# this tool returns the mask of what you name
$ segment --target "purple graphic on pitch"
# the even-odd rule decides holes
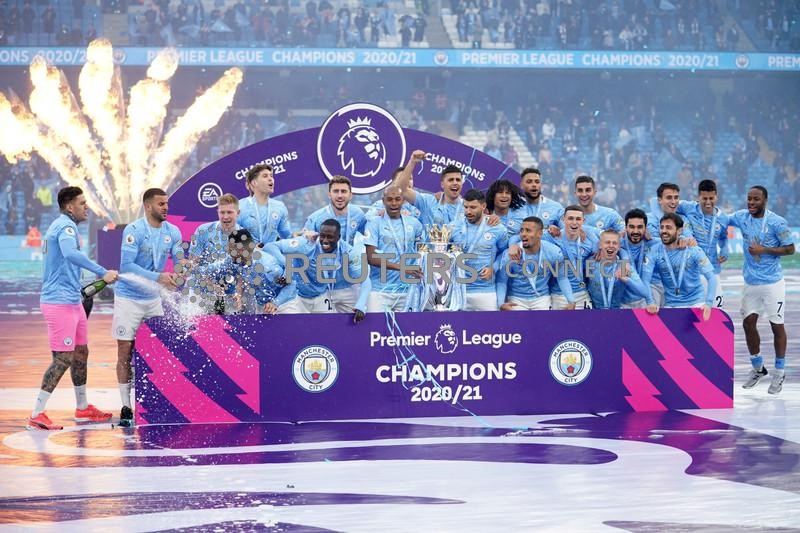
[[[33,522],[54,522],[118,516],[132,516],[175,511],[244,508],[258,507],[263,505],[280,506],[337,505],[389,504],[410,505],[461,504],[463,501],[426,497],[414,497],[371,494],[359,494],[248,492],[238,491],[234,492],[150,492],[16,498],[0,498],[0,506],[4,511],[0,516],[0,523]],[[294,524],[287,531],[297,530]]]
[[[133,467],[194,466],[213,464],[265,464],[361,460],[460,460],[530,464],[595,465],[614,461],[617,455],[601,448],[608,439],[634,441],[671,447],[686,452],[691,458],[687,474],[760,486],[800,494],[800,479],[795,472],[800,456],[800,444],[679,411],[643,413],[614,413],[603,416],[557,416],[539,422],[534,428],[486,427],[467,427],[385,422],[325,422],[294,424],[192,424],[143,426],[124,431],[129,438],[120,440],[119,433],[87,429],[55,435],[50,438],[58,445],[83,449],[162,450],[164,455],[137,457],[133,456],[49,455],[30,454],[12,459],[16,466],[80,467],[84,468],[123,466]],[[598,439],[594,447],[559,444],[541,444],[541,438],[579,437],[583,439]],[[241,454],[231,452],[230,448],[287,444],[294,443],[297,449],[272,452],[243,450]],[[370,441],[386,441],[403,439],[406,443],[386,446],[371,446]],[[536,437],[537,443],[524,444],[525,437]],[[515,441],[496,440],[506,436],[515,436]],[[341,441],[351,441],[360,445],[342,446]],[[329,448],[319,445],[326,442],[336,442]],[[406,439],[421,439],[415,444],[408,444]],[[174,450],[181,450],[181,455],[167,455]],[[475,442],[482,437],[488,438],[486,443]]]

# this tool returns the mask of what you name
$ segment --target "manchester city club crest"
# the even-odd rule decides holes
[[[405,164],[406,144],[402,128],[395,118],[385,110],[372,104],[356,103],[344,107],[333,113],[324,123],[320,129],[317,141],[317,153],[319,164],[329,180],[336,175],[342,175],[351,179],[353,193],[358,194],[370,193],[380,190],[390,183],[392,170]]]
[[[592,369],[593,361],[591,353],[586,345],[581,342],[573,340],[569,340],[558,343],[553,349],[550,355],[550,367],[551,373],[556,380],[565,385],[572,386],[580,384],[587,379]]]
[[[316,393],[323,392],[333,386],[338,376],[338,361],[334,353],[324,346],[312,345],[303,349],[295,356],[293,364],[293,374],[295,381],[299,387],[308,392]]]
[[[747,69],[750,64],[750,59],[748,55],[744,54],[739,54],[735,60],[736,67],[740,69]]]

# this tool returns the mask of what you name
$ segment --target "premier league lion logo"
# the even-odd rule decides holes
[[[340,137],[337,152],[342,167],[354,177],[374,177],[379,173],[386,159],[386,150],[380,139],[379,133],[372,127],[372,121],[368,118],[360,117],[347,122],[349,129]]]
[[[443,354],[449,354],[454,352],[458,346],[458,338],[455,332],[449,324],[444,324],[440,326],[439,330],[435,336],[434,341],[435,346],[438,351]]]
[[[367,194],[381,190],[391,182],[391,173],[386,170],[398,167],[405,163],[406,145],[403,129],[394,117],[387,111],[375,105],[366,103],[354,103],[341,108],[328,117],[320,129],[317,139],[317,155],[320,166],[326,177],[330,179],[339,174],[351,178],[353,194]]]

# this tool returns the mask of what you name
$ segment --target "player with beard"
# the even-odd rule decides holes
[[[582,207],[578,205],[569,205],[565,210],[563,217],[564,230],[557,236],[553,236],[549,233],[544,234],[544,240],[557,245],[561,249],[566,261],[562,266],[566,271],[567,277],[571,285],[577,309],[592,309],[592,301],[586,288],[585,270],[586,260],[595,254],[599,240],[599,231],[591,226],[585,225],[584,215]],[[566,309],[569,302],[558,285],[552,285],[552,308],[556,310]]]
[[[548,310],[552,306],[550,283],[555,271],[557,276],[556,280],[567,302],[566,309],[575,309],[575,303],[570,283],[563,268],[564,256],[559,247],[554,244],[542,240],[543,222],[537,217],[527,217],[522,223],[519,233],[522,249],[520,261],[511,259],[507,249],[501,257],[496,277],[496,287],[497,305],[500,310]]]
[[[376,217],[382,217],[385,213],[384,199],[382,197],[374,202],[369,208],[365,216],[368,221]],[[420,216],[420,211],[410,203],[404,201],[402,204],[401,213],[406,216],[410,216],[419,220]],[[404,170],[404,167],[397,167],[392,174],[392,183],[397,179],[398,174]],[[413,175],[409,177],[409,187],[413,189]]]
[[[486,195],[486,207],[488,213],[497,215],[500,219],[500,223],[507,228],[509,235],[517,233],[508,225],[512,223],[511,217],[511,213],[525,204],[525,200],[522,191],[509,180],[501,179],[493,182],[487,190]]]
[[[459,221],[463,215],[463,200],[461,196],[463,185],[463,176],[460,170],[454,165],[448,165],[442,171],[440,177],[440,183],[443,193],[438,200],[434,194],[418,192],[411,187],[411,176],[416,165],[423,161],[427,154],[421,150],[415,150],[402,172],[398,173],[393,185],[403,190],[404,199],[420,211],[420,221],[425,228],[435,225],[450,224]]]
[[[167,259],[183,260],[182,238],[179,229],[166,221],[168,210],[168,196],[162,189],[152,188],[144,192],[143,199],[145,216],[126,226],[123,233],[120,263],[120,274],[134,274],[152,282],[156,282],[169,289],[177,288],[175,274],[164,271]],[[122,403],[119,425],[130,426],[134,422],[130,396],[132,375],[131,357],[136,331],[143,321],[151,317],[164,315],[158,290],[143,286],[121,277],[115,291],[114,310],[112,326],[112,335],[117,341],[118,348],[117,375]]]
[[[587,274],[587,287],[593,303],[593,307],[597,309],[620,309],[627,293],[632,292],[649,303],[654,303],[648,286],[644,284],[636,271],[627,260],[621,260],[619,256],[620,246],[620,234],[611,230],[601,232],[599,244],[599,259]]]
[[[250,314],[273,314],[290,312],[286,305],[296,294],[296,286],[287,283],[283,276],[284,266],[273,256],[260,250],[249,232],[244,229],[236,229],[228,237],[226,247],[226,258],[221,268],[215,269],[214,273],[221,282],[231,287],[235,295],[236,312]]]
[[[304,226],[304,231],[316,234],[320,231],[322,223],[326,220],[333,219],[338,221],[342,230],[342,241],[352,246],[356,233],[363,232],[367,220],[360,208],[350,205],[352,198],[352,188],[351,181],[343,176],[333,176],[328,184],[330,204],[312,213],[307,219]],[[337,312],[352,313],[357,299],[357,287],[340,279],[334,286],[331,292],[331,300],[334,304]]]
[[[217,210],[218,220],[200,225],[192,235],[189,251],[189,258],[195,263],[208,263],[221,259],[226,250],[228,237],[230,233],[239,228],[237,221],[239,214],[239,201],[233,194],[224,194],[218,198]]]
[[[453,230],[455,224],[463,220],[463,200],[461,196],[464,179],[460,169],[454,165],[445,166],[440,175],[441,196],[416,191],[412,186],[413,182],[413,169],[426,158],[427,154],[421,150],[415,150],[406,166],[397,175],[392,185],[399,188],[403,191],[404,199],[419,210],[419,219],[426,231],[434,225],[438,226],[447,225]],[[495,226],[499,224],[499,217],[495,215],[490,215],[487,221],[489,226]]]
[[[516,234],[523,220],[531,215],[541,219],[546,226],[546,230],[557,234],[559,221],[563,215],[564,209],[561,204],[542,195],[542,183],[540,170],[530,167],[522,170],[519,189],[523,192],[525,199],[525,204],[513,210],[508,223],[510,233]]]
[[[647,216],[643,210],[636,208],[625,214],[626,233],[621,242],[621,248],[631,267],[641,279],[644,264],[647,259],[647,252],[655,241],[649,241],[645,239],[645,234],[648,220]],[[626,309],[646,307],[647,301],[638,293],[626,286],[620,307]],[[663,287],[660,283],[656,286],[651,279],[650,291],[656,305],[663,301]],[[654,272],[653,279],[659,275]]]
[[[321,224],[316,243],[303,238],[284,239],[264,246],[264,252],[277,257],[284,256],[286,264],[285,276],[288,283],[294,283],[297,288],[297,297],[287,302],[287,312],[328,313],[338,312],[343,307],[336,302],[336,287],[361,283],[359,294],[353,310],[355,322],[363,319],[370,287],[366,270],[362,270],[361,255],[354,252],[352,246],[341,240],[341,226],[336,219],[327,219]],[[347,277],[343,272],[346,267]]]
[[[775,366],[772,380],[768,392],[775,395],[781,391],[785,376],[785,360],[787,345],[787,336],[784,324],[786,301],[785,283],[779,257],[795,254],[795,247],[786,220],[767,209],[768,191],[762,186],[753,186],[747,192],[747,209],[736,211],[730,218],[730,224],[740,229],[745,243],[743,274],[745,283],[742,298],[741,308],[746,341],[751,358],[752,370],[743,388],[753,388],[767,372],[760,351],[760,338],[757,327],[759,316],[764,316],[769,322],[773,334],[775,355]]]
[[[81,303],[80,270],[85,269],[100,277],[109,284],[117,280],[117,271],[107,270],[81,253],[81,245],[77,225],[88,219],[88,205],[82,190],[75,186],[63,188],[58,192],[57,199],[61,215],[52,222],[44,236],[42,249],[44,266],[40,305],[41,312],[47,326],[49,344],[52,354],[52,362],[44,373],[34,409],[27,421],[27,428],[35,430],[59,430],[63,427],[53,423],[45,412],[46,403],[66,371],[70,370],[76,401],[75,420],[79,422],[99,422],[109,420],[113,414],[101,411],[87,401],[86,391],[88,351],[88,329],[86,313]]]
[[[238,218],[238,222],[242,228],[247,229],[258,243],[263,244],[273,242],[280,238],[285,239],[291,236],[291,231],[289,226],[287,209],[283,202],[269,197],[274,191],[275,184],[271,165],[259,164],[249,170],[246,177],[248,190],[252,191],[252,195],[240,201],[240,214]]]
[[[463,253],[477,256],[464,262],[478,273],[478,278],[467,284],[464,311],[486,311],[497,310],[495,288],[495,263],[498,257],[508,246],[507,229],[502,225],[488,226],[488,218],[484,213],[486,206],[485,198],[482,192],[476,189],[471,189],[465,195],[463,204],[464,214],[462,222],[456,225],[450,240],[460,246]]]
[[[664,307],[675,308],[701,307],[703,311],[703,319],[707,321],[710,316],[717,282],[710,262],[704,253],[697,247],[679,247],[678,239],[683,227],[683,219],[675,213],[666,213],[660,219],[661,241],[652,246],[648,253],[647,260],[644,265],[642,278],[645,283],[649,284],[654,271],[659,271],[664,287]],[[654,303],[648,303],[648,312],[657,312],[659,306]],[[709,289],[705,291],[700,280],[701,275],[707,279]]]
[[[685,228],[688,225],[697,241],[697,245],[704,251],[711,262],[718,282],[715,297],[715,304],[716,308],[722,308],[724,303],[723,293],[720,279],[721,265],[727,260],[728,252],[728,244],[727,227],[729,223],[729,216],[721,211],[717,204],[718,197],[716,183],[711,180],[702,180],[698,187],[698,201],[694,202],[681,201],[677,208],[677,213],[683,216],[685,223]]]
[[[660,184],[657,190],[657,200],[651,212],[647,214],[647,228],[645,232],[645,238],[649,243],[656,244],[660,242],[660,220],[663,215],[669,213],[676,213],[680,203],[680,189],[678,185],[666,182]],[[664,290],[659,271],[655,271],[650,283],[655,302],[659,306],[664,305]],[[696,242],[693,237],[691,228],[684,223],[684,227],[680,234],[678,241],[680,249],[687,246],[696,246]]]
[[[424,232],[421,224],[416,218],[403,214],[403,194],[399,188],[391,185],[383,190],[383,215],[372,219],[367,224],[364,241],[367,259],[370,266],[371,291],[367,301],[367,312],[381,312],[387,309],[395,311],[403,311],[410,285],[401,280],[400,270],[402,254],[416,253],[416,244],[422,240]],[[422,274],[419,267],[407,263],[406,268],[409,276],[418,277]],[[389,257],[381,258],[378,254],[385,254]]]
[[[624,222],[621,216],[613,209],[595,204],[594,199],[597,191],[594,179],[590,176],[586,175],[581,175],[576,178],[575,183],[575,195],[584,214],[585,225],[596,228],[599,231],[610,229],[621,233],[624,229]]]
[[[211,294],[217,288],[209,286],[207,277],[192,267],[202,265],[205,271],[206,266],[221,262],[225,259],[227,252],[227,243],[229,235],[235,230],[240,228],[237,222],[237,218],[239,214],[239,201],[233,194],[224,194],[218,198],[217,214],[219,220],[203,224],[196,229],[191,238],[191,244],[189,250],[189,262],[185,270],[178,264],[175,269],[176,273],[188,277],[188,286],[194,295],[200,295],[201,308],[204,312],[224,314],[226,305],[233,302],[229,300],[234,295],[232,288],[218,297]]]
[[[342,234],[343,241],[351,245],[357,232],[362,232],[366,223],[366,218],[361,209],[350,205],[353,196],[351,181],[345,176],[333,176],[330,180],[328,186],[328,196],[330,200],[330,204],[312,213],[305,222],[304,229],[318,234],[323,221],[332,218],[337,220],[342,228]]]

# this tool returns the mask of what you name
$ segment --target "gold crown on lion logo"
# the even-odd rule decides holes
[[[371,119],[367,117],[358,117],[355,119],[351,119],[347,121],[348,128],[354,128],[358,126],[366,126],[371,127]]]

